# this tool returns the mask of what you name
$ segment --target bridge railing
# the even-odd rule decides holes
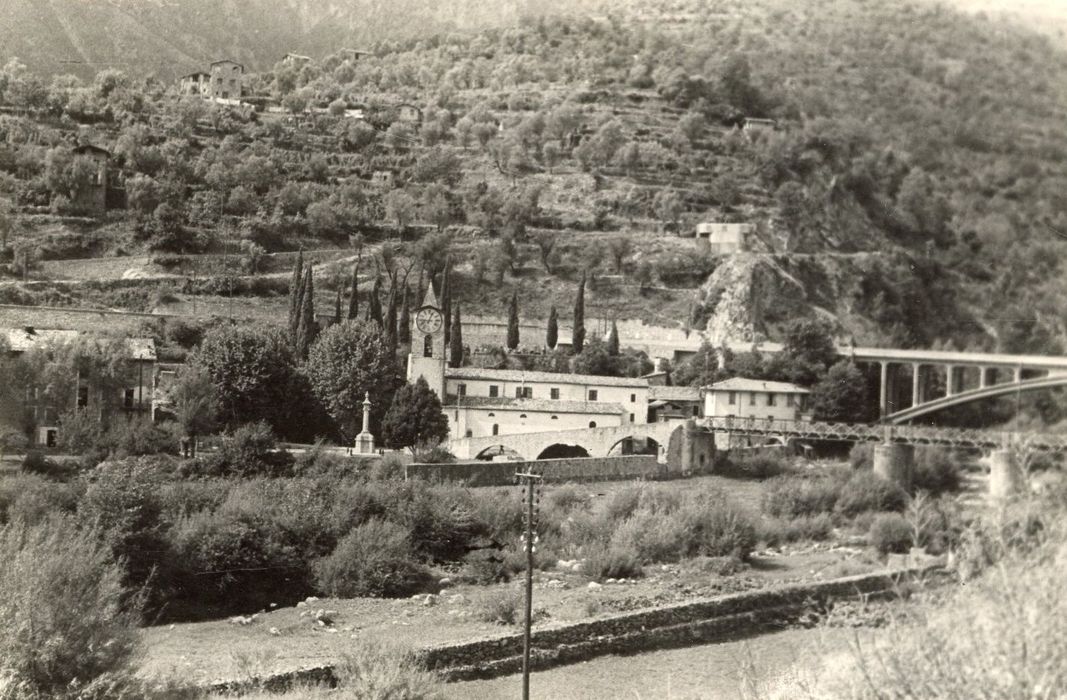
[[[727,416],[706,418],[703,423],[707,429],[717,432],[756,436],[772,436],[860,442],[888,441],[918,445],[943,445],[963,447],[1000,447],[1019,446],[1039,451],[1052,452],[1067,451],[1067,435],[933,427],[846,423]]]

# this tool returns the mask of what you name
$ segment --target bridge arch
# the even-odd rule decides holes
[[[659,442],[651,436],[638,434],[626,436],[618,439],[608,449],[604,456],[614,456],[634,454],[635,455],[645,454],[658,455],[661,446]],[[619,448],[617,452],[615,448]]]
[[[884,420],[898,424],[948,408],[976,401],[1024,392],[1067,386],[1067,374],[1043,377],[1016,382],[1008,382],[962,392],[930,401],[887,415]]]
[[[552,459],[578,458],[591,457],[590,453],[585,447],[575,444],[568,444],[560,442],[556,442],[545,447],[536,457],[537,460]]]
[[[473,458],[478,460],[489,461],[498,456],[504,456],[516,461],[521,461],[525,459],[523,455],[520,454],[513,449],[503,444],[495,444],[486,447],[477,453]]]

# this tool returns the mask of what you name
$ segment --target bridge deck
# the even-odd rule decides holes
[[[719,417],[705,418],[704,425],[708,430],[742,435],[786,437],[817,440],[834,440],[858,442],[876,442],[887,441],[917,445],[940,445],[962,447],[995,448],[1019,445],[1033,450],[1047,452],[1067,452],[1067,435],[910,426],[892,426],[881,424],[857,424]]]

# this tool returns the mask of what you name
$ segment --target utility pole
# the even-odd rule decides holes
[[[539,501],[540,485],[544,477],[531,471],[515,473],[516,481],[525,485],[526,513],[523,541],[526,558],[526,571],[525,586],[522,682],[523,686],[522,695],[523,700],[529,700],[529,685],[531,638],[533,580],[535,532],[536,528],[535,490]]]

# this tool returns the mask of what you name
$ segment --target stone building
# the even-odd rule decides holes
[[[226,59],[210,63],[210,84],[207,95],[215,99],[229,99],[238,100],[242,97],[243,87],[243,77],[244,69],[243,65],[231,60]]]
[[[206,96],[209,91],[211,75],[202,71],[197,71],[183,76],[179,80],[179,93],[182,95],[202,97]]]

